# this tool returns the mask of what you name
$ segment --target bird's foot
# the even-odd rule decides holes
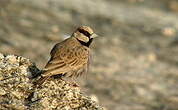
[[[77,82],[73,82],[69,84],[74,87],[79,87],[79,84],[75,83]]]

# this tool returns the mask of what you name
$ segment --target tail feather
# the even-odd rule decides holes
[[[41,76],[41,78],[37,80],[34,84],[35,87],[38,87],[44,83],[44,81],[48,79],[49,78],[51,77],[49,76]]]

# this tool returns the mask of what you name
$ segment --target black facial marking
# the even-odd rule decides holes
[[[89,47],[93,40],[93,38],[91,38],[91,40],[90,38],[88,42],[84,42],[80,40],[77,39],[81,44],[87,47]]]
[[[83,29],[78,29],[79,32],[90,38],[91,34]]]

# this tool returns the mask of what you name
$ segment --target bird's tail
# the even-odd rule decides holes
[[[34,82],[34,86],[37,87],[41,86],[45,81],[46,80],[51,77],[49,76],[41,76],[41,78]]]

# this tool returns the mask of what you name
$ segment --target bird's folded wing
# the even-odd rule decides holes
[[[44,70],[47,71],[42,75],[45,76],[60,74],[63,74],[69,72],[74,71],[81,68],[88,63],[89,52],[83,48],[79,47],[75,47],[77,48],[69,49],[64,49],[64,51],[61,47],[61,51],[58,51],[55,57],[51,57],[50,61],[46,65]]]
[[[66,64],[64,60],[59,57],[61,56],[59,56],[55,58],[50,60],[47,64],[44,69],[45,73],[41,75],[45,76],[49,76],[53,75],[62,74],[68,72],[71,68],[67,65],[69,64]]]

